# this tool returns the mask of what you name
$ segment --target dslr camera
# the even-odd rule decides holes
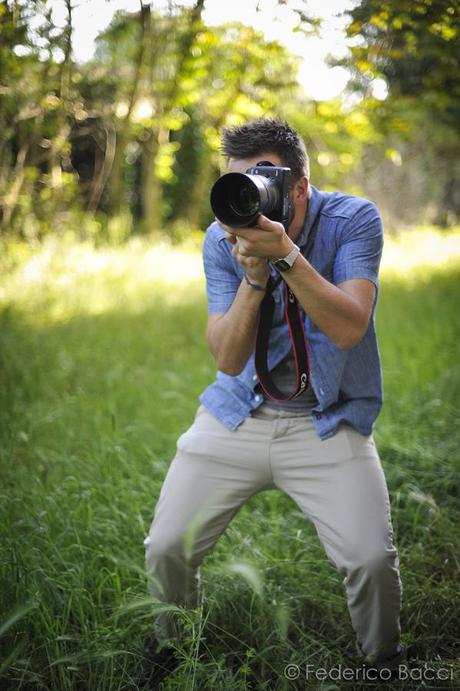
[[[261,161],[254,167],[249,168],[245,173],[228,173],[219,178],[211,189],[210,201],[212,209],[217,219],[232,228],[239,228],[255,225],[258,215],[262,214],[274,221],[281,222],[287,231],[291,216],[291,205],[289,197],[289,192],[291,185],[291,169],[287,167],[277,167],[266,161]]]

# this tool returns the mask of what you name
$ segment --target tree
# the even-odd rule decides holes
[[[147,230],[159,229],[165,217],[186,218],[189,223],[198,226],[213,168],[218,165],[219,130],[227,123],[245,118],[274,112],[287,89],[297,88],[296,77],[297,61],[278,43],[265,41],[262,35],[249,27],[236,24],[211,29],[204,26],[201,20],[202,2],[197,2],[192,8],[162,15],[152,14],[149,41],[155,48],[155,55],[145,56],[141,77],[137,80],[136,101],[128,95],[134,93],[133,78],[140,32],[134,30],[136,15],[118,14],[110,28],[99,38],[99,47],[93,67],[102,66],[101,81],[112,80],[112,117],[120,140],[120,132],[123,126],[127,140],[136,146],[142,170],[141,178],[144,220]],[[192,119],[199,128],[202,145],[196,149],[197,159],[193,160],[178,154],[179,148],[187,145],[187,135],[191,134],[190,126],[182,135],[183,126],[192,125]],[[180,194],[180,205],[173,191],[176,179],[187,179],[187,194]],[[118,171],[108,183],[121,179]],[[117,159],[121,171],[122,157],[121,152]],[[169,194],[169,199],[164,196],[165,189]],[[127,148],[119,146],[118,151]]]
[[[297,60],[276,41],[267,42],[260,32],[238,23],[234,23],[203,32],[198,39],[202,60],[202,68],[207,77],[201,84],[200,97],[194,106],[194,117],[200,121],[203,140],[199,152],[199,173],[191,182],[186,204],[180,203],[173,216],[187,220],[191,225],[198,226],[202,213],[204,199],[207,206],[208,192],[213,172],[218,170],[219,160],[220,130],[224,126],[241,122],[248,118],[277,114],[282,98],[295,98],[298,87],[296,79],[297,73]]]
[[[460,117],[460,5],[458,0],[363,0],[349,12],[350,22],[347,32],[352,42],[349,58],[340,62],[352,71],[351,87],[362,93],[373,106],[379,129],[386,134],[386,148],[390,153],[396,148],[410,159],[417,159],[416,167],[427,172],[436,169],[437,186],[426,175],[424,184],[425,198],[422,203],[426,206],[429,197],[438,209],[434,219],[443,226],[458,220],[460,213],[460,195],[456,182],[459,173],[460,135],[457,127]],[[388,97],[378,103],[372,95],[377,79],[385,80],[388,90]]]
[[[360,88],[369,89],[375,77],[384,77],[393,97],[417,98],[419,105],[431,111],[448,124],[457,124],[460,116],[460,4],[457,0],[363,0],[350,13],[351,21],[347,33],[350,38],[359,40],[351,49],[352,58],[347,64],[352,67]]]
[[[3,134],[0,150],[0,163],[3,195],[0,200],[2,229],[6,229],[15,224],[25,233],[26,220],[30,220],[32,229],[36,219],[56,213],[77,196],[74,176],[70,159],[70,130],[76,112],[81,106],[72,84],[72,6],[70,0],[65,0],[67,18],[63,28],[55,27],[52,20],[52,12],[45,2],[38,4],[32,0],[12,3],[3,0],[0,4],[0,90],[2,97],[0,104],[0,122]],[[34,17],[35,29],[30,29]],[[34,232],[40,233],[36,223]]]

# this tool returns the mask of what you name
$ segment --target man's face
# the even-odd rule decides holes
[[[305,195],[299,194],[299,187],[308,186],[306,182],[306,178],[301,178],[301,181],[296,181],[293,185],[289,193],[292,212],[292,216],[287,234],[291,235],[295,234],[297,236],[303,224],[307,206]],[[266,161],[278,167],[283,167],[286,165],[277,154],[270,152],[262,152],[256,156],[243,159],[238,159],[230,158],[227,167],[227,173],[234,172],[241,173],[245,173],[249,168],[254,167],[261,161]]]

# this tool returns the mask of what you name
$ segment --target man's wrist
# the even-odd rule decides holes
[[[269,260],[271,262],[282,258],[286,256],[294,249],[295,245],[291,238],[285,233],[281,240],[279,253],[275,256],[270,257]]]
[[[273,267],[279,272],[283,274],[291,270],[301,252],[299,247],[289,238],[290,249],[283,250],[278,256],[273,258],[270,260]]]
[[[253,289],[260,292],[260,291],[265,292],[268,281],[269,276],[268,274],[266,279],[262,281],[260,281],[260,279],[255,280],[249,277],[248,276],[246,272],[244,274],[244,279],[247,284]]]

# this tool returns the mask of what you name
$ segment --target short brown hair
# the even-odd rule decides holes
[[[236,126],[223,129],[222,138],[222,151],[229,158],[241,159],[253,157],[260,153],[272,152],[278,155],[285,165],[290,168],[294,179],[310,175],[309,159],[305,144],[300,136],[287,122],[276,119],[263,118],[250,121],[240,126]]]

